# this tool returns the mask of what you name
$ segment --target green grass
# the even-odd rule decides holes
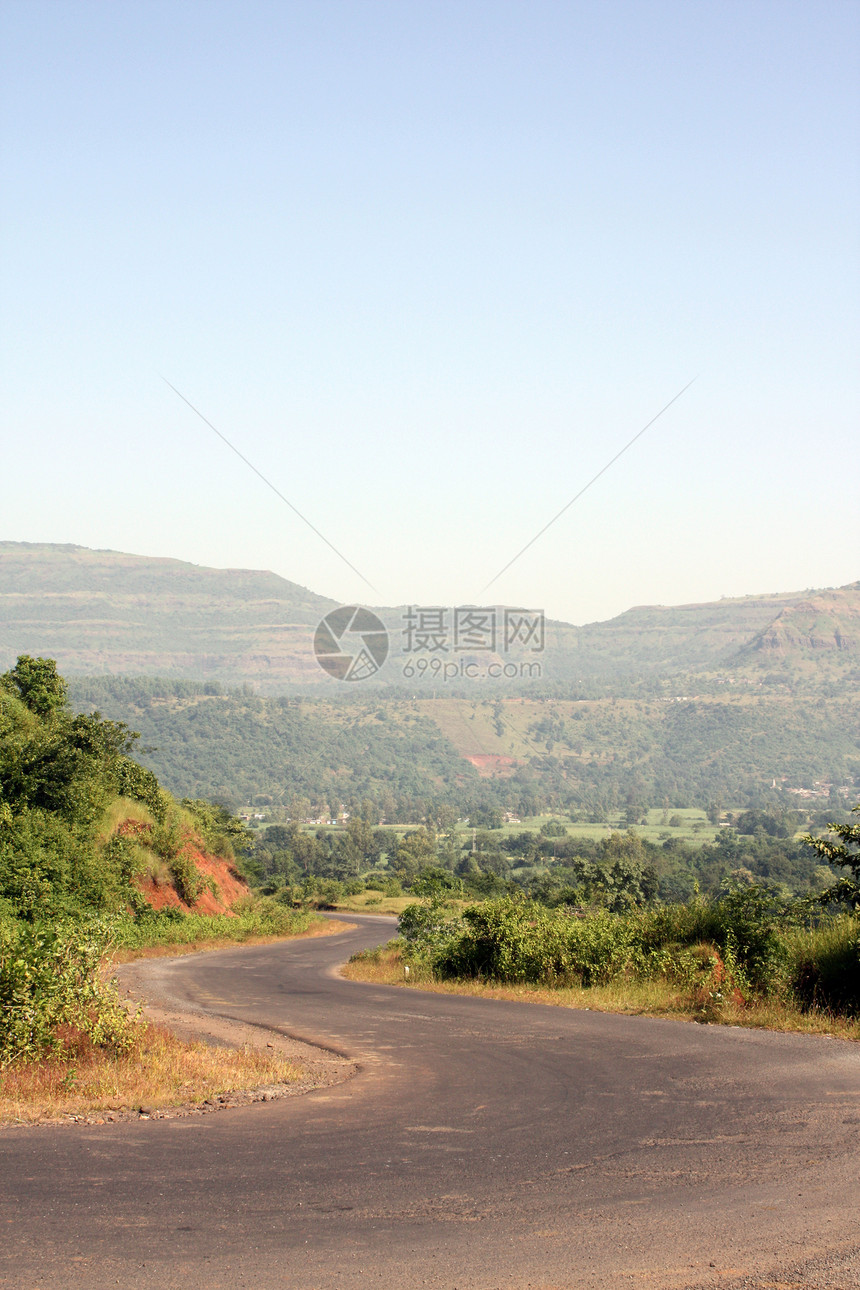
[[[670,827],[668,823],[662,823],[663,807],[649,809],[646,824],[633,826],[638,835],[651,842],[662,842],[668,836],[696,845],[713,841],[720,831],[719,827],[712,825],[702,809],[669,807],[668,817],[681,816],[682,824],[678,827]],[[568,837],[598,840],[606,838],[611,831],[627,831],[623,813],[615,812],[608,815],[606,823],[592,823],[572,820],[563,811],[524,817],[518,822],[504,823],[498,828],[478,831],[488,832],[491,838],[503,839],[526,832],[539,833],[541,825],[552,820],[560,821],[566,829]],[[401,839],[410,831],[424,826],[419,823],[374,826]],[[302,830],[312,835],[320,831],[331,833],[345,832],[346,825],[321,825],[301,824]],[[458,821],[456,831],[464,843],[470,839],[473,829],[466,821]]]
[[[117,919],[114,925],[114,943],[119,950],[133,950],[157,946],[194,946],[204,943],[240,943],[260,937],[289,937],[304,934],[314,921],[320,921],[319,916],[306,910],[295,910],[266,899],[249,898],[244,904],[236,907],[232,914],[215,915],[189,914],[172,915],[165,911],[138,919],[125,915]]]

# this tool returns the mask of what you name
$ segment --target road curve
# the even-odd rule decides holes
[[[336,935],[154,962],[164,988],[184,1004],[326,1045],[358,1061],[359,1073],[345,1083],[301,1096],[198,1118],[0,1131],[0,1286],[34,1290],[122,1287],[189,1290],[457,1287],[461,1290],[540,1287],[829,1287],[847,1290],[860,1286],[856,1225],[860,1203],[860,1048],[840,1041],[449,996],[344,981],[334,969],[354,951],[389,938],[391,920],[364,917],[357,930]]]

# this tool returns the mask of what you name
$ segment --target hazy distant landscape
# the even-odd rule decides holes
[[[382,611],[392,634],[392,655],[377,677],[355,685],[334,681],[318,666],[311,647],[316,624],[335,602],[262,571],[204,569],[187,563],[69,547],[0,544],[0,666],[10,666],[19,652],[52,657],[69,680],[74,704],[126,722],[142,734],[142,759],[180,796],[219,796],[236,808],[260,799],[283,813],[297,797],[311,801],[313,815],[333,816],[345,804],[371,799],[388,819],[421,819],[429,804],[450,803],[460,815],[487,805],[522,815],[563,809],[598,819],[625,808],[751,806],[778,800],[791,805],[847,807],[860,777],[860,585],[688,606],[636,608],[604,624],[549,624],[540,679],[448,684],[403,680],[397,648],[404,609]]]
[[[4,542],[0,544],[0,665],[9,666],[20,652],[50,655],[67,675],[161,676],[235,686],[250,683],[261,693],[284,693],[299,687],[338,689],[316,663],[311,645],[318,621],[338,603],[263,570],[209,569],[182,561],[59,545]],[[844,587],[753,596],[682,606],[639,606],[605,622],[578,625],[548,620],[540,677],[515,682],[537,692],[572,697],[628,692],[690,693],[695,678],[697,692],[746,692],[752,686],[792,693],[844,693],[845,687],[860,689],[860,581]],[[392,656],[369,685],[432,689],[434,676],[414,673],[407,682],[401,672],[405,607],[375,607],[390,631]],[[510,693],[508,681],[498,686]]]

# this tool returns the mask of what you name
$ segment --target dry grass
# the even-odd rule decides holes
[[[213,1048],[201,1043],[182,1043],[163,1028],[141,1024],[141,1033],[132,1051],[123,1055],[108,1053],[81,1039],[73,1044],[68,1057],[51,1057],[39,1062],[15,1063],[0,1071],[0,1123],[30,1123],[99,1111],[107,1113],[201,1103],[221,1094],[267,1085],[295,1082],[302,1078],[302,1069],[276,1056],[252,1049]]]
[[[408,978],[405,971],[406,964],[399,949],[384,947],[355,957],[340,970],[349,979],[377,984],[395,985],[453,995],[467,995],[490,999],[510,1000],[624,1015],[640,1015],[781,1031],[827,1035],[860,1042],[860,1019],[841,1017],[819,1010],[806,1011],[779,999],[764,999],[748,1004],[727,998],[719,1002],[688,993],[661,979],[639,980],[620,979],[604,985],[546,987],[528,984],[507,985],[479,980],[437,981],[426,968],[411,963]]]
[[[36,1122],[98,1112],[106,1113],[200,1103],[225,1093],[272,1084],[293,1083],[304,1077],[301,1067],[260,1050],[213,1047],[179,1040],[161,1027],[142,1024],[139,1039],[129,1054],[117,1055],[95,1048],[87,1041],[73,1036],[71,1051],[65,1056],[55,1055],[38,1062],[16,1063],[0,1071],[0,1124]],[[222,937],[188,944],[167,944],[115,951],[104,967],[141,958],[169,957],[236,946],[237,942]],[[253,944],[337,934],[355,926],[337,919],[317,919],[305,930],[288,939],[281,935],[252,937],[241,944]]]
[[[341,912],[356,912],[372,914],[390,914],[399,915],[410,904],[416,903],[414,895],[388,896],[381,892],[373,890],[367,890],[355,895],[342,897],[337,901],[336,909]]]

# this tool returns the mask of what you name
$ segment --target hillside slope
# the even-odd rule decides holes
[[[766,800],[774,787],[812,791],[817,783],[860,785],[860,696],[795,696],[771,691],[674,699],[535,700],[518,697],[468,699],[446,695],[421,699],[381,698],[367,691],[340,705],[314,698],[292,699],[237,695],[159,694],[123,679],[73,682],[69,696],[77,708],[93,707],[142,731],[141,758],[177,796],[214,797],[236,808],[257,798],[287,808],[297,799],[307,800],[299,814],[329,815],[341,805],[371,800],[388,820],[415,821],[427,802],[448,802],[466,816],[475,803],[491,802],[522,815],[568,805],[623,804],[629,796],[656,805],[667,799],[675,805]]]
[[[257,678],[300,679],[310,671],[312,681],[322,676],[314,660],[311,641],[316,624],[336,603],[266,571],[208,569],[177,560],[145,557],[79,547],[0,542],[0,666],[8,665],[21,653],[54,658],[66,674],[168,674],[238,683]]]
[[[296,686],[324,687],[335,697],[357,688],[333,683],[314,660],[313,637],[317,624],[337,603],[267,571],[211,569],[182,562],[77,547],[0,542],[0,666],[8,666],[20,652],[55,658],[67,675],[162,675],[227,685],[252,684],[263,693],[279,693]],[[860,683],[860,582],[838,589],[743,597],[683,606],[637,606],[608,621],[579,626],[547,621],[545,653],[500,656],[541,663],[537,679],[503,681],[507,692],[566,686],[617,687],[694,674],[711,674],[719,684],[766,679],[805,688]],[[364,691],[378,684],[427,693],[438,684],[438,673],[403,670],[417,656],[401,653],[405,608],[377,609],[389,629],[391,654],[379,674],[359,687]],[[490,682],[459,682],[461,688],[490,688]],[[433,661],[463,657],[451,649]],[[481,673],[491,655],[477,656]]]

